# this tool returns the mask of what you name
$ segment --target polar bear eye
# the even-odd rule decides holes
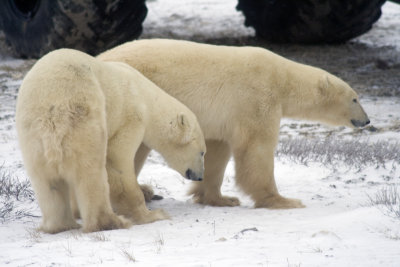
[[[355,99],[351,100],[355,103],[357,103],[357,99]]]
[[[203,152],[199,153],[202,155],[200,156],[204,156],[205,153]]]

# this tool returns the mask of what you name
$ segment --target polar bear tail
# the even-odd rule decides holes
[[[71,139],[71,133],[76,125],[75,124],[81,114],[82,110],[80,110],[80,107],[74,108],[73,110],[69,107],[59,107],[51,106],[48,113],[48,114],[39,119],[39,121],[36,125],[41,129],[37,129],[40,134],[42,142],[44,155],[49,163],[61,163],[66,155],[73,153],[72,148],[68,146],[68,139]]]
[[[49,163],[60,163],[63,159],[63,152],[62,141],[64,137],[67,133],[67,130],[64,124],[59,122],[62,121],[62,114],[56,114],[51,109],[50,115],[40,119],[36,125],[39,128],[38,131],[41,135],[41,140],[42,142],[44,155]]]

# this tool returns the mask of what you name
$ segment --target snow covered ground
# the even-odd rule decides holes
[[[211,207],[194,204],[186,194],[189,182],[167,167],[161,157],[156,152],[151,154],[140,176],[140,182],[151,184],[157,194],[164,196],[163,200],[150,203],[149,208],[164,208],[173,219],[145,225],[134,226],[129,229],[84,234],[79,230],[50,235],[35,231],[41,219],[40,211],[31,194],[30,188],[24,188],[28,179],[23,167],[16,137],[14,116],[17,90],[26,72],[34,62],[14,59],[0,54],[0,182],[0,240],[0,266],[121,266],[130,264],[142,266],[400,266],[400,216],[386,209],[386,205],[370,205],[377,195],[395,188],[400,189],[400,98],[364,96],[361,101],[370,117],[373,127],[359,131],[343,128],[331,128],[304,121],[283,120],[281,128],[281,143],[278,149],[275,173],[277,184],[282,195],[300,199],[308,206],[304,209],[284,210],[252,209],[252,201],[235,187],[233,161],[229,163],[222,188],[223,194],[240,197],[242,203],[240,207],[228,208]],[[196,0],[184,1],[157,0],[148,2],[149,12],[145,25],[143,37],[167,37],[195,39],[199,36],[208,38],[229,37],[241,38],[253,35],[253,30],[243,27],[243,17],[234,10],[236,2],[231,0],[207,1]],[[378,46],[393,45],[400,49],[400,6],[389,3],[384,5],[384,15],[371,32],[355,41]],[[343,154],[348,159],[342,160],[340,150],[333,152],[334,161],[328,161],[327,153],[309,145],[314,142],[323,146],[343,147]],[[300,152],[300,157],[294,157],[295,153],[283,153],[285,145],[292,146],[294,152]],[[359,151],[370,151],[372,160],[367,157],[357,160]],[[358,152],[350,153],[346,147]],[[10,180],[15,186],[6,185]]]

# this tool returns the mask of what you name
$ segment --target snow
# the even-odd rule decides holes
[[[187,39],[204,39],[205,37],[209,39],[226,37],[231,38],[237,38],[251,36],[255,36],[255,31],[251,28],[244,27],[244,17],[241,12],[235,10],[237,2],[230,0],[221,0],[217,1],[213,0],[192,0],[188,1],[170,0],[155,0],[147,1],[148,15],[143,25],[144,31],[141,38],[164,38]]]
[[[360,37],[354,39],[370,45],[385,46],[391,46],[396,47],[399,52],[400,50],[400,36],[399,32],[400,18],[400,9],[399,5],[391,2],[388,2],[383,5],[382,10],[382,16],[377,23],[373,24],[373,31],[368,32]]]
[[[385,214],[378,207],[369,205],[369,197],[389,184],[400,185],[400,167],[388,161],[384,166],[368,166],[358,169],[339,164],[334,168],[325,166],[317,161],[305,165],[296,163],[283,156],[275,160],[275,175],[280,193],[284,196],[301,199],[307,207],[303,209],[283,210],[254,209],[252,201],[235,187],[233,160],[229,162],[222,187],[222,194],[240,197],[241,207],[213,207],[194,204],[186,193],[191,183],[166,166],[159,154],[152,152],[139,178],[140,182],[152,185],[157,194],[164,196],[163,200],[150,203],[150,209],[163,208],[171,215],[171,219],[144,225],[136,225],[128,229],[85,234],[78,230],[51,235],[37,232],[41,214],[36,202],[27,200],[15,201],[17,211],[29,210],[30,215],[0,222],[0,266],[120,266],[130,264],[140,266],[400,266],[400,229],[399,218]],[[149,13],[145,23],[144,37],[168,37],[194,39],[198,36],[239,38],[254,35],[253,30],[243,27],[243,16],[235,10],[236,1],[221,0],[217,1],[177,1],[148,1]],[[381,131],[373,132],[365,131],[357,132],[343,128],[330,128],[315,123],[283,120],[281,128],[281,138],[301,137],[306,133],[321,139],[330,136],[373,143],[378,141],[399,142],[400,102],[398,98],[377,98],[363,97],[361,101],[375,127]],[[33,62],[0,57],[0,170],[14,179],[25,182],[28,178],[24,170],[17,141],[14,121],[16,93],[25,72]],[[371,32],[358,39],[371,45],[375,42],[374,37],[384,35],[378,45],[400,45],[398,38],[400,7],[388,2],[383,9],[384,15]],[[386,34],[380,30],[388,27],[397,31]],[[0,208],[4,201],[0,198]]]

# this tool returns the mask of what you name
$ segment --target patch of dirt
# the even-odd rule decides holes
[[[4,37],[4,32],[0,30],[0,59],[2,55],[11,55],[11,50],[7,44],[6,46],[5,35]]]
[[[301,63],[312,65],[326,70],[329,72],[338,76],[347,82],[361,95],[378,96],[400,96],[400,54],[394,47],[388,46],[381,47],[368,45],[355,41],[339,45],[304,45],[282,44],[271,44],[254,37],[216,38],[209,38],[209,36],[201,36],[198,35],[187,38],[193,41],[203,42],[212,44],[246,46],[246,45],[263,47],[283,56]],[[11,55],[10,50],[5,43],[4,34],[0,31],[0,57],[6,55]],[[167,38],[175,38],[182,39],[182,36],[175,36],[172,34]],[[146,38],[156,37],[143,33]]]

